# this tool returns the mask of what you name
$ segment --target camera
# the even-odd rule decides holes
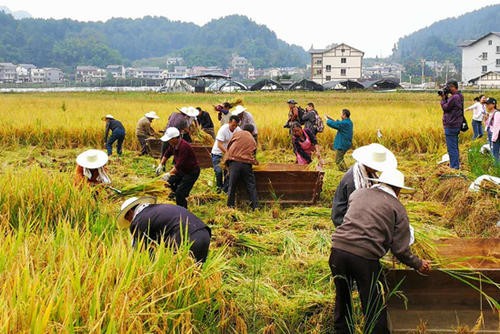
[[[451,91],[450,91],[448,86],[445,86],[442,90],[438,90],[437,93],[439,96],[443,96],[443,95],[445,96],[451,94]]]

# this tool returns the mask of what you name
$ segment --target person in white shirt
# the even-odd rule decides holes
[[[229,119],[229,123],[222,125],[220,129],[218,130],[214,144],[211,151],[212,163],[216,178],[217,193],[220,193],[222,191],[227,192],[227,176],[223,171],[220,165],[222,159],[227,149],[227,145],[231,139],[234,133],[241,130],[239,126],[239,117],[232,115]]]
[[[475,103],[469,107],[464,110],[466,111],[471,109],[473,113],[472,117],[473,139],[480,138],[483,136],[483,131],[482,124],[484,117],[486,114],[484,103],[486,98],[484,95],[480,95],[474,98]]]

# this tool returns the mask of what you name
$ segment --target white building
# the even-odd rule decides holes
[[[142,79],[150,79],[159,80],[162,78],[162,74],[163,70],[162,70],[158,67],[142,67],[136,69],[136,77]]]
[[[103,69],[98,68],[94,66],[77,66],[76,68],[76,72],[75,81],[80,82],[94,82],[98,80],[101,80],[106,78],[106,71]]]
[[[45,82],[45,70],[43,69],[37,68],[30,70],[30,78],[31,82],[36,83],[41,83]]]
[[[489,71],[476,78],[470,79],[468,82],[472,84],[477,86],[482,89],[493,88],[500,88],[500,71]]]
[[[32,64],[19,64],[16,68],[17,82],[21,82],[25,83],[31,81],[31,70],[36,69],[36,66]]]
[[[114,79],[124,79],[125,77],[125,70],[124,66],[120,65],[108,65],[106,68],[107,73],[111,74]]]
[[[0,63],[0,83],[14,83],[16,80],[16,65],[15,65],[11,63]]]
[[[64,80],[64,74],[62,70],[57,68],[44,68],[45,74],[45,82],[52,83],[62,83]]]
[[[462,48],[462,82],[467,82],[484,74],[491,71],[500,71],[500,32],[491,32],[475,40],[466,41],[459,46]]]
[[[359,80],[362,76],[362,62],[364,54],[365,53],[346,44],[342,43],[340,44],[333,44],[324,49],[313,49],[312,46],[309,52],[311,55],[311,79],[319,84],[323,84],[329,81],[346,80]]]

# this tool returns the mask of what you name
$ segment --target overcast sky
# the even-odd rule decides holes
[[[261,0],[186,0],[175,1],[169,0],[88,0],[84,1],[70,0],[0,0],[0,6],[5,6],[14,11],[23,10],[38,18],[69,18],[81,21],[104,21],[113,17],[139,18],[147,15],[156,16],[163,16],[169,19],[195,23],[201,26],[213,19],[233,14],[245,15],[259,24],[263,24],[276,33],[279,38],[291,44],[297,44],[308,50],[312,45],[316,48],[323,48],[332,43],[345,43],[365,52],[365,57],[386,56],[390,55],[393,46],[399,38],[446,18],[459,16],[468,12],[476,10],[488,5],[499,4],[500,0],[467,0],[445,1],[419,0],[415,1],[401,0],[355,0],[337,1],[333,0],[299,1],[293,0],[283,1]]]

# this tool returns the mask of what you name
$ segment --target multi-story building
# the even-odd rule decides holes
[[[475,40],[468,40],[459,45],[462,49],[462,82],[467,82],[488,72],[500,72],[500,32],[491,32]]]
[[[98,68],[94,66],[77,66],[76,68],[76,72],[75,81],[80,82],[96,82],[94,81],[105,79],[106,75],[106,71],[103,69]]]
[[[18,64],[16,68],[16,81],[22,83],[30,82],[31,80],[31,70],[36,69],[36,66],[32,64]]]
[[[311,79],[319,84],[323,84],[330,81],[347,80],[357,80],[361,78],[362,74],[362,62],[364,54],[365,53],[346,44],[342,43],[340,44],[333,44],[324,49],[315,49],[311,48],[309,52],[311,55]]]
[[[0,83],[14,83],[16,80],[16,65],[15,65],[11,63],[0,63]]]
[[[41,83],[45,82],[45,70],[43,69],[37,68],[30,70],[30,81],[33,83]]]
[[[45,74],[45,82],[50,83],[62,83],[64,80],[64,74],[62,70],[57,68],[44,68]]]
[[[148,79],[159,80],[162,78],[162,74],[163,70],[162,70],[158,67],[142,67],[136,69],[136,77],[142,79]]]
[[[125,70],[124,66],[120,65],[108,65],[106,68],[106,72],[110,74],[111,74],[114,79],[124,79],[125,77]]]

